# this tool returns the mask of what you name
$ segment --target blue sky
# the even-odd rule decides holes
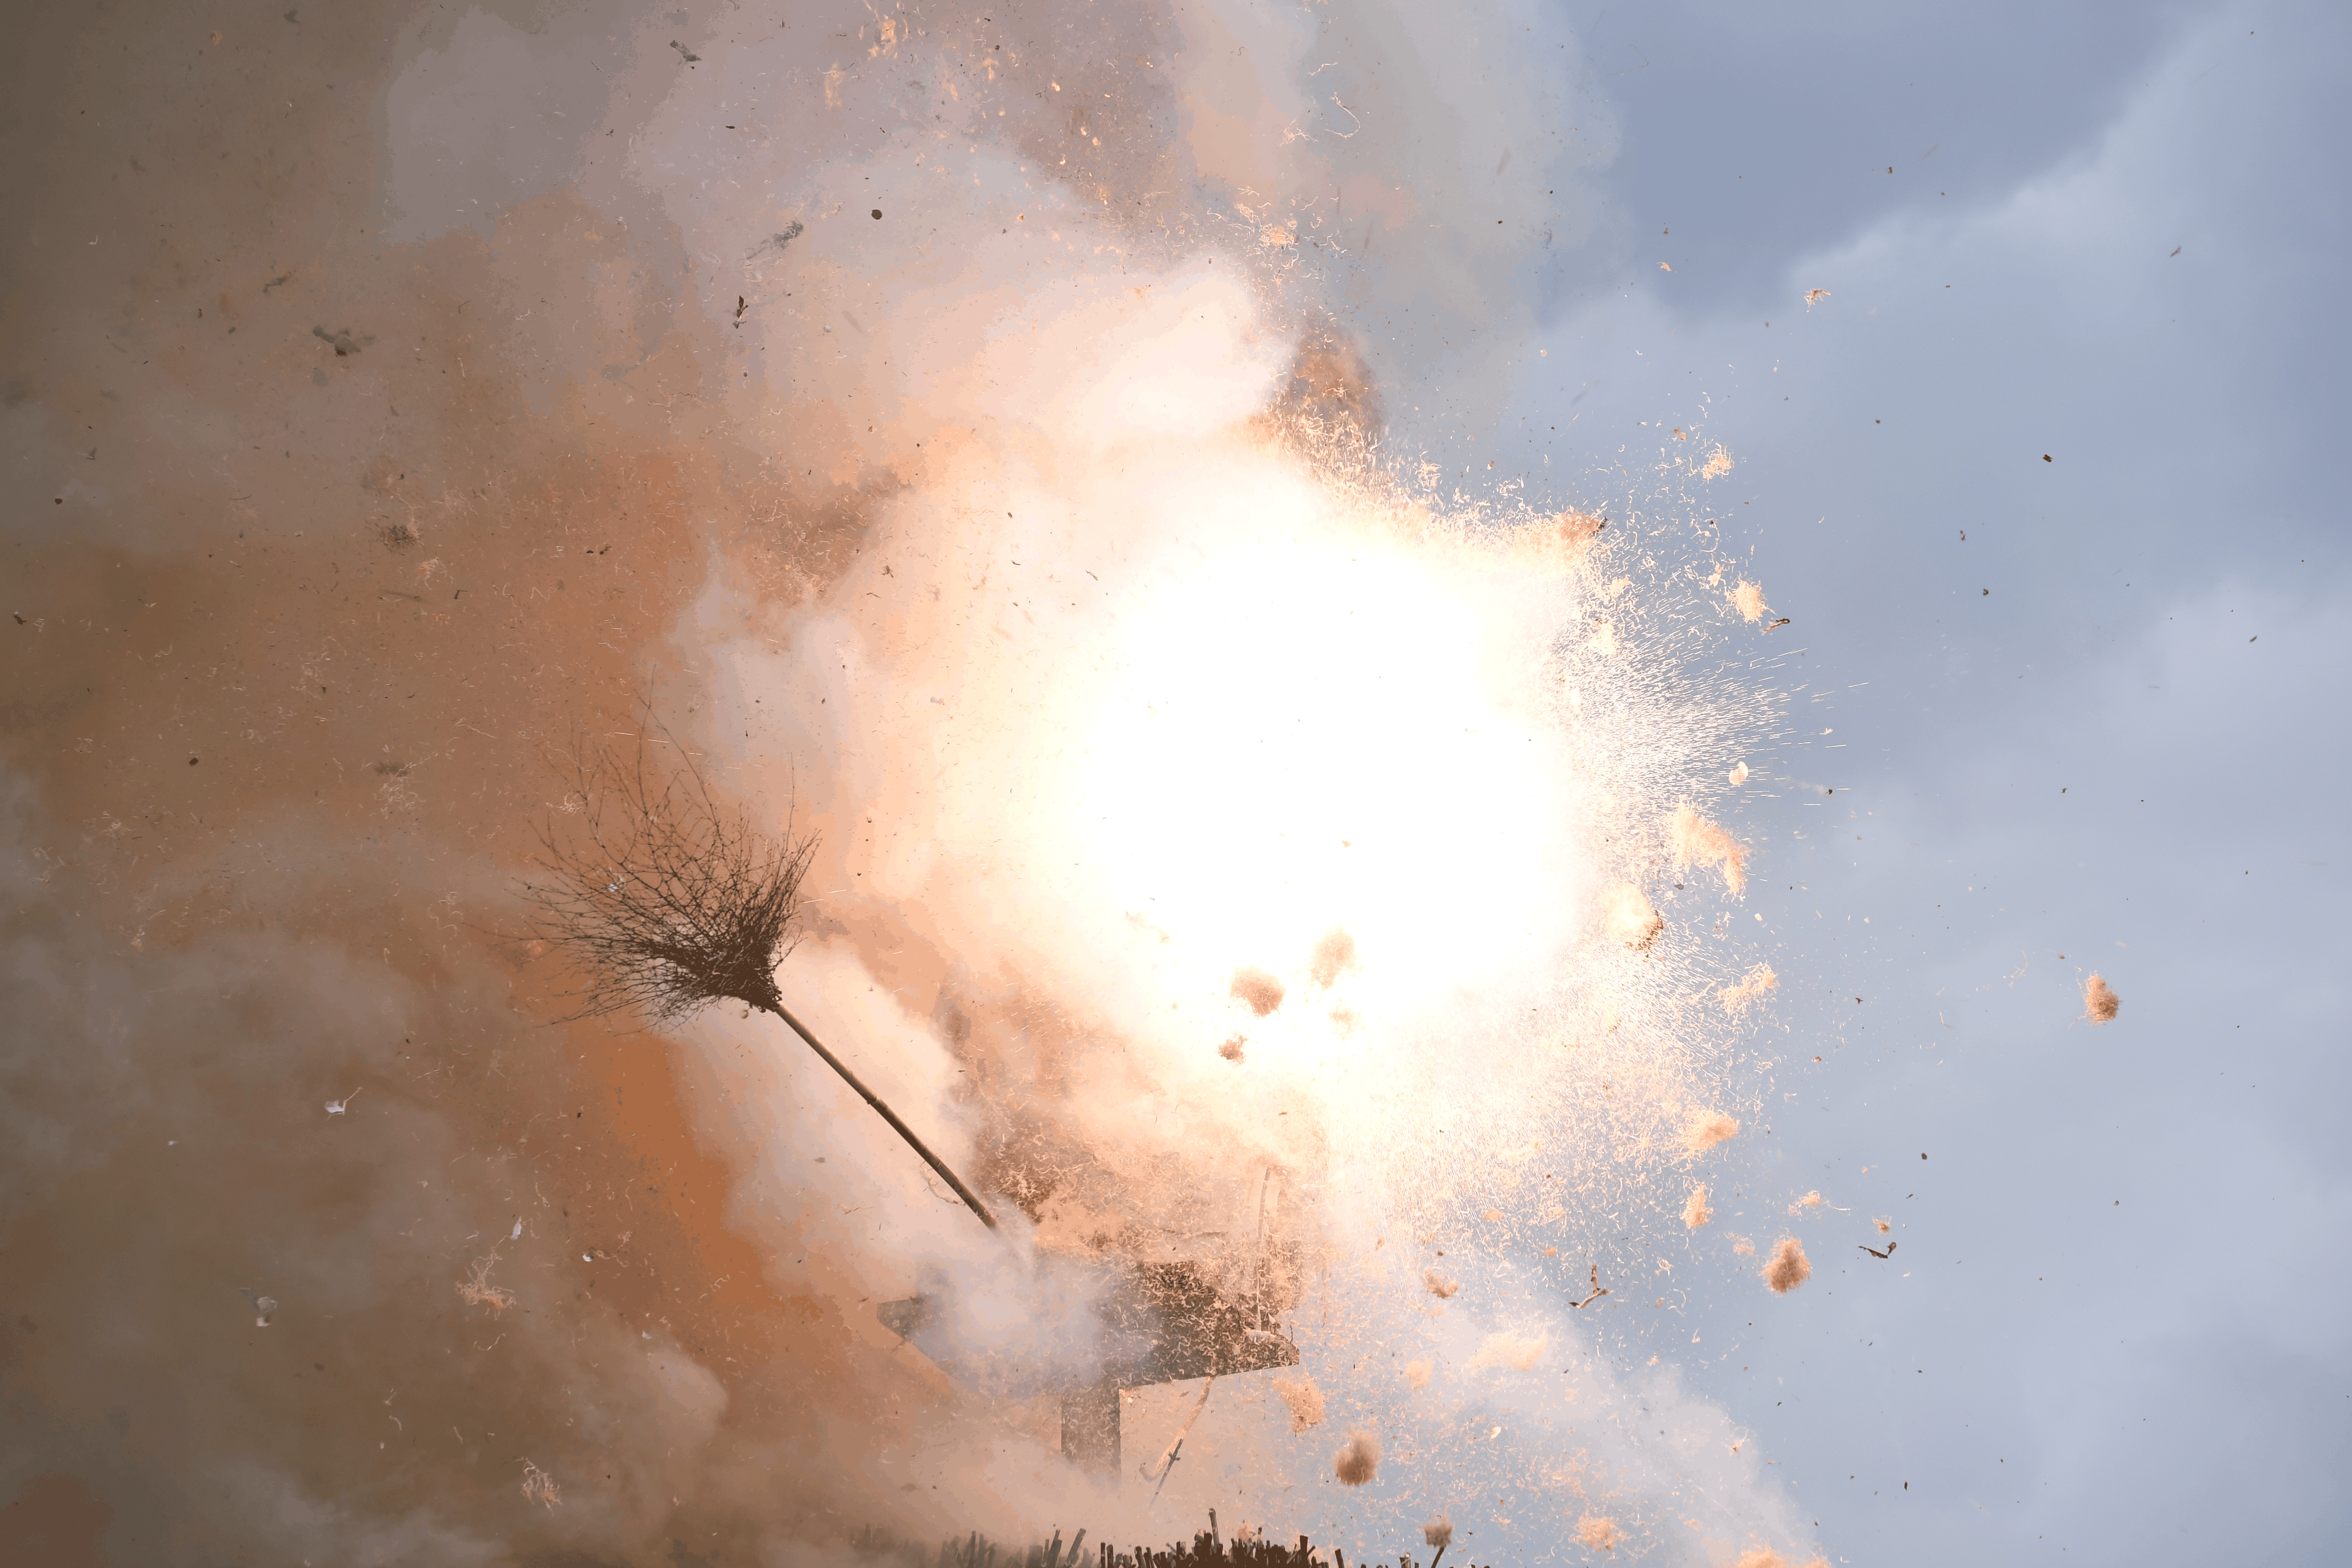
[[[2318,6],[1982,8],[1935,16],[1826,6],[1772,17],[1667,5],[1570,17],[1620,129],[1600,236],[1551,279],[1541,359],[1522,358],[1510,413],[1532,484],[1606,502],[1612,469],[1645,460],[1664,424],[1699,424],[1738,464],[1706,497],[1790,626],[1774,635],[1799,736],[1759,761],[1740,821],[1765,846],[1752,894],[1804,1071],[1784,1077],[1748,1179],[1767,1204],[1785,1186],[1897,1219],[1896,1260],[1817,1245],[1815,1290],[1776,1301],[1738,1274],[1693,1308],[1694,1329],[1742,1353],[1689,1379],[1758,1430],[1834,1559],[1856,1562],[2337,1562],[2352,1520],[2336,1466],[2352,1445],[2352,1341],[2344,1246],[2352,1224],[2341,1107],[2352,1094],[2337,889],[2351,847],[2326,788],[2352,764],[2338,720],[2352,647],[2335,466],[2344,413],[2346,203],[2339,107],[2352,97],[2352,18]],[[2082,975],[2100,969],[2124,998],[2114,1026],[2080,1021]],[[1442,446],[1454,433],[1406,418],[1398,436]]]

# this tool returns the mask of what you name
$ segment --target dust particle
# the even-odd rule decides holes
[[[1693,1188],[1687,1199],[1683,1217],[1686,1228],[1695,1229],[1709,1223],[1713,1217],[1707,1199],[1707,1186],[1700,1183]]]
[[[1701,470],[1702,477],[1709,481],[1727,475],[1733,468],[1733,461],[1726,448],[1718,444],[1709,453]]]
[[[1738,1135],[1739,1129],[1738,1121],[1721,1112],[1696,1112],[1686,1124],[1684,1133],[1684,1145],[1688,1153],[1695,1156],[1704,1154],[1717,1145]]]
[[[1308,972],[1318,985],[1327,988],[1332,986],[1342,973],[1358,968],[1358,953],[1354,938],[1343,929],[1335,928],[1318,942],[1310,957]]]
[[[1407,1364],[1403,1373],[1409,1387],[1415,1390],[1424,1387],[1430,1381],[1433,1371],[1431,1364],[1425,1361],[1416,1360]]]
[[[1451,1300],[1460,1290],[1460,1282],[1447,1280],[1433,1269],[1424,1273],[1424,1284],[1429,1292],[1442,1300]]]
[[[1381,1454],[1381,1444],[1376,1435],[1361,1432],[1351,1433],[1348,1442],[1334,1455],[1334,1474],[1342,1485],[1358,1488],[1375,1479]]]
[[[1873,1221],[1879,1234],[1885,1234],[1891,1231],[1891,1221],[1886,1218],[1874,1218]]]
[[[1579,1520],[1576,1537],[1581,1545],[1597,1550],[1612,1550],[1622,1538],[1622,1533],[1612,1517],[1587,1515]]]
[[[1231,982],[1230,995],[1249,1006],[1258,1017],[1268,1016],[1281,1006],[1286,995],[1285,988],[1279,979],[1266,970],[1252,967],[1245,967],[1236,971]]]
[[[1244,1061],[1246,1037],[1236,1033],[1223,1042],[1218,1049],[1219,1056],[1229,1062],[1240,1063]]]
[[[1762,1270],[1762,1277],[1775,1293],[1784,1294],[1802,1284],[1810,1277],[1811,1267],[1800,1242],[1793,1236],[1783,1236]]]
[[[1303,1377],[1295,1382],[1276,1379],[1272,1385],[1289,1409],[1293,1433],[1302,1433],[1321,1422],[1325,1412],[1324,1396],[1311,1380]],[[1377,1463],[1377,1450],[1373,1459]]]
[[[1831,297],[1831,291],[1823,288],[1811,288],[1805,294],[1804,300],[1808,310],[1820,300]]]
[[[1729,599],[1734,609],[1749,623],[1760,622],[1770,612],[1759,584],[1742,578],[1731,591]]]
[[[2115,1020],[2119,1009],[2120,998],[2098,973],[2093,973],[2086,981],[2084,988],[2084,1015],[2095,1025]]]

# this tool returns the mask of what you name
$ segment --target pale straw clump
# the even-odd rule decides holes
[[[1335,928],[1318,942],[1311,955],[1308,967],[1310,976],[1320,988],[1331,988],[1342,974],[1356,969],[1359,966],[1357,945],[1351,936],[1342,928]]]
[[[469,1306],[489,1306],[494,1312],[500,1312],[515,1303],[516,1299],[510,1291],[489,1283],[488,1277],[498,1260],[496,1249],[477,1260],[469,1268],[468,1277],[455,1287],[462,1301]]]
[[[1669,835],[1675,866],[1678,870],[1691,866],[1721,865],[1728,890],[1736,896],[1744,891],[1745,862],[1748,851],[1717,824],[1701,815],[1686,802],[1677,806],[1670,823]]]
[[[1740,1123],[1722,1112],[1701,1111],[1694,1113],[1685,1126],[1683,1139],[1685,1149],[1693,1156],[1702,1155],[1717,1145],[1738,1135]]]
[[[551,1511],[560,1503],[559,1486],[549,1473],[527,1458],[521,1461],[524,1471],[520,1486],[521,1494],[530,1501],[540,1503]]]
[[[1276,1378],[1273,1385],[1289,1410],[1293,1433],[1302,1433],[1321,1422],[1325,1413],[1325,1399],[1319,1389],[1307,1378],[1302,1377],[1295,1382]]]
[[[1277,977],[1262,968],[1245,967],[1236,971],[1230,985],[1230,995],[1248,1006],[1256,1016],[1265,1017],[1277,1009],[1285,999],[1286,988]]]
[[[1719,993],[1726,1013],[1737,1014],[1767,993],[1777,988],[1777,974],[1769,964],[1758,964],[1741,980]]]
[[[1603,924],[1610,937],[1638,952],[1646,953],[1665,927],[1662,917],[1640,888],[1630,883],[1618,884],[1607,896]]]
[[[1580,1544],[1594,1550],[1612,1550],[1622,1538],[1622,1533],[1613,1517],[1586,1515],[1579,1520],[1577,1538]]]
[[[2095,972],[2086,980],[2084,989],[2084,1015],[2095,1025],[2113,1021],[2117,1016],[2120,1001],[2118,995],[2110,988],[2100,974]]]
[[[1474,1368],[1496,1367],[1522,1371],[1530,1370],[1541,1357],[1548,1345],[1548,1334],[1538,1333],[1526,1339],[1505,1331],[1486,1336],[1470,1364]]]
[[[1685,1227],[1694,1230],[1711,1222],[1713,1214],[1708,1203],[1708,1189],[1705,1184],[1699,1184],[1693,1188],[1687,1199],[1683,1217]]]
[[[1768,1546],[1758,1546],[1750,1548],[1732,1563],[1732,1568],[1793,1568],[1788,1560]],[[1826,1560],[1818,1556],[1802,1565],[1802,1568],[1827,1568]]]

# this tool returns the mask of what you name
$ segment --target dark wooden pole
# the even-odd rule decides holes
[[[997,1221],[982,1201],[949,1166],[930,1150],[908,1124],[780,1002],[759,1004],[781,1018],[852,1088],[897,1131],[905,1142],[940,1176],[989,1228],[997,1228]]]

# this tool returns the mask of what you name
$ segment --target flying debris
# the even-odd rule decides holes
[[[1598,1285],[1597,1271],[1597,1262],[1591,1268],[1591,1289],[1590,1294],[1582,1300],[1570,1301],[1570,1307],[1580,1308],[1601,1297],[1611,1293],[1608,1290]]]
[[[1864,1250],[1877,1258],[1884,1260],[1889,1258],[1899,1243],[1891,1240],[1888,1247],[1883,1250],[1870,1247],[1865,1244],[1856,1244]]]

